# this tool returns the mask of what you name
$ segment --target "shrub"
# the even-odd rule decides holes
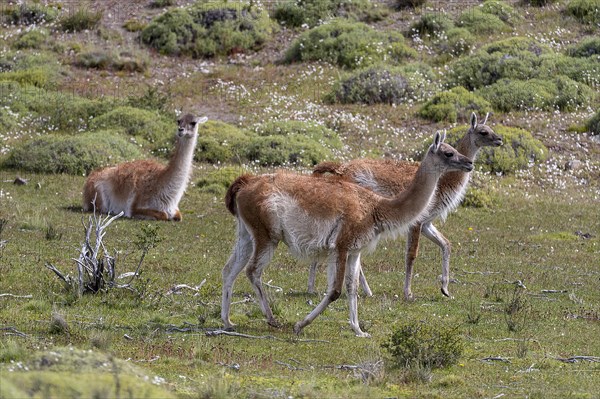
[[[129,142],[113,131],[100,131],[87,133],[76,136],[56,135],[46,135],[27,142],[10,151],[4,164],[5,167],[37,173],[49,173],[86,174],[95,168],[140,157],[140,152],[137,146]]]
[[[171,6],[176,5],[176,1],[174,0],[152,0],[152,1],[149,5],[149,7],[154,8],[162,8]]]
[[[435,36],[454,28],[454,22],[444,13],[439,12],[437,13],[433,13],[429,12],[422,15],[420,19],[411,26],[410,33],[415,32],[422,36]]]
[[[378,20],[382,16],[381,11],[377,10],[371,2],[367,0],[299,0],[295,1],[289,0],[277,4],[273,13],[273,18],[277,20],[280,24],[291,27],[298,27],[304,24],[313,27],[333,17],[341,16],[359,20]]]
[[[485,46],[474,55],[469,57],[463,57],[452,64],[448,78],[448,83],[453,86],[459,85],[471,90],[492,84],[503,78],[520,79],[527,79],[535,77],[545,59],[545,55],[553,55],[551,50],[532,39],[516,37],[495,42]]]
[[[170,10],[156,18],[142,31],[141,36],[142,41],[162,54],[177,55],[188,55],[196,58],[223,55],[257,49],[268,39],[272,30],[272,24],[267,13],[264,9],[248,5],[241,8],[234,4],[216,2],[218,3],[200,3],[188,8]]]
[[[288,63],[307,61],[323,61],[342,67],[353,69],[369,66],[383,61],[398,62],[410,57],[416,56],[416,52],[405,44],[404,37],[396,32],[379,32],[365,24],[353,22],[341,19],[334,19],[328,23],[311,29],[301,34],[292,44],[285,54],[284,61]]]
[[[14,47],[18,49],[40,49],[44,45],[46,41],[48,36],[48,32],[43,29],[34,29],[29,31],[23,32],[17,39],[14,43]]]
[[[587,121],[586,126],[587,130],[591,132],[596,135],[600,135],[600,110],[596,112],[596,113],[591,119]]]
[[[497,34],[509,30],[508,26],[497,16],[493,14],[487,13],[478,8],[473,7],[461,14],[456,21],[456,25],[467,29],[474,34],[483,35]]]
[[[592,57],[585,58],[564,56],[565,55],[547,55],[541,57],[541,63],[537,72],[536,76],[544,79],[553,76],[560,75],[564,75],[578,82],[584,83],[590,86],[596,86],[600,84],[600,62]]]
[[[99,23],[103,15],[101,11],[95,12],[90,10],[86,8],[79,8],[74,12],[69,14],[61,19],[60,22],[61,27],[64,31],[71,32],[77,32],[86,30],[90,30],[96,27]]]
[[[412,8],[416,8],[425,4],[427,0],[396,0],[395,3],[395,7],[398,9]]]
[[[443,34],[438,36],[436,41],[435,46],[439,54],[444,55],[448,55],[453,57],[457,57],[461,55],[470,53],[475,43],[475,38],[466,28],[452,28]]]
[[[135,72],[143,72],[147,70],[148,65],[148,61],[146,57],[139,53],[127,51],[122,51],[118,52],[114,51],[96,50],[78,54],[76,58],[75,65],[80,67],[104,70]]]
[[[519,128],[496,125],[493,128],[496,133],[502,136],[503,140],[503,145],[499,147],[485,147],[480,150],[477,162],[483,170],[495,173],[510,174],[522,169],[527,169],[530,164],[542,162],[546,160],[548,153],[548,149],[538,140],[533,137],[530,132]],[[461,125],[449,130],[446,141],[453,146],[463,137],[469,126],[467,125]]]
[[[455,123],[459,120],[464,122],[468,121],[472,112],[479,114],[484,114],[492,110],[489,102],[477,95],[460,86],[437,94],[424,105],[418,113],[422,117],[436,122],[447,121],[445,122]]]
[[[224,167],[208,171],[196,184],[202,192],[207,192],[218,195],[223,195],[237,177],[248,172],[245,168],[237,166]]]
[[[594,97],[594,92],[585,84],[576,82],[566,76],[559,76],[551,80],[532,79],[528,80],[515,80],[503,79],[490,86],[483,88],[478,92],[491,103],[494,108],[503,112],[509,112],[515,110],[543,110],[547,111],[557,109],[571,111],[589,102]]]
[[[126,20],[123,25],[123,27],[126,31],[131,32],[138,32],[143,30],[147,25],[145,22],[134,18],[133,18]]]
[[[19,128],[19,122],[18,116],[12,113],[7,109],[3,107],[0,107],[0,133],[11,132],[17,131],[15,130]]]
[[[521,0],[524,2],[522,3],[528,4],[532,6],[541,7],[545,6],[549,4],[555,3],[558,1],[556,0]]]
[[[521,15],[511,6],[503,1],[495,0],[486,0],[481,7],[481,11],[485,13],[494,15],[504,22],[513,26],[522,19]]]
[[[409,86],[407,79],[402,76],[397,69],[395,71],[381,66],[377,66],[355,73],[338,83],[327,97],[327,101],[342,103],[361,103],[370,105],[375,103],[398,104],[403,102],[408,98],[412,98],[412,90]]]
[[[461,203],[461,206],[475,208],[492,208],[496,206],[499,202],[498,196],[488,190],[473,187],[469,187]]]
[[[0,10],[0,12],[4,12],[7,16],[8,22],[17,25],[27,25],[40,24],[46,22],[51,22],[55,20],[58,14],[58,10],[55,8],[49,7],[33,2],[24,2],[17,6],[9,7],[4,10]]]
[[[600,57],[600,38],[594,37],[589,37],[572,46],[567,49],[567,54],[572,57],[591,57],[593,56]]]
[[[154,111],[152,111],[125,106],[120,106],[93,119],[90,124],[90,129],[94,130],[105,129],[111,129],[122,130],[127,134],[136,138],[144,143],[150,143],[153,150],[158,151],[166,152],[171,149],[169,144],[174,136],[176,131],[175,123]]]
[[[320,144],[330,149],[341,150],[343,145],[337,133],[326,127],[313,122],[291,121],[271,121],[254,127],[254,131],[260,136],[276,136],[293,137],[295,136],[307,138]]]
[[[236,161],[241,162],[246,160],[245,151],[245,147],[249,144],[250,135],[234,126],[220,121],[210,120],[203,124],[199,127],[198,136],[198,140],[195,152],[195,160],[213,163],[228,162],[232,162]]]
[[[571,0],[568,4],[566,9],[567,13],[573,16],[583,23],[595,25],[600,24],[600,0]]]
[[[457,363],[464,350],[464,345],[457,328],[448,327],[438,322],[410,321],[395,327],[390,338],[381,346],[389,352],[398,367],[424,368],[429,369],[447,367]]]
[[[0,81],[11,81],[18,82],[23,85],[29,85],[48,88],[53,86],[59,82],[61,78],[62,67],[57,59],[54,55],[47,53],[32,54],[28,52],[22,52],[10,53],[5,53],[5,58],[0,60]]]

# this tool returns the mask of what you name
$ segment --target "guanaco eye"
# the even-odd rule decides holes
[[[482,131],[479,133],[483,136],[489,135],[488,134],[488,132],[486,131]]]
[[[449,158],[453,156],[453,153],[451,152],[445,152],[444,155]]]
[[[194,121],[193,121],[189,123],[191,124],[190,125],[193,127],[198,123]]]

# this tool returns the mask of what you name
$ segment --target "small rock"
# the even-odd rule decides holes
[[[13,184],[18,185],[24,185],[28,184],[28,180],[17,176],[13,183]]]
[[[582,165],[582,162],[578,160],[571,160],[567,162],[566,162],[564,166],[564,169],[568,171],[569,170],[575,170],[579,169]]]

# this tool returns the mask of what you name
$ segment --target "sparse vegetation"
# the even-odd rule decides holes
[[[360,20],[366,20],[371,21],[381,19],[385,11],[380,7],[378,8],[376,3],[373,3],[368,0],[300,0],[296,1],[288,0],[286,1],[278,2],[273,12],[273,18],[277,20],[281,25],[289,27],[299,27],[304,24],[310,27],[316,26],[334,17],[345,17]]]
[[[59,22],[63,30],[69,32],[77,32],[94,29],[99,24],[103,14],[99,11],[93,11],[87,8],[79,8],[74,11],[69,10],[68,14],[62,17]]]
[[[600,23],[600,0],[571,0],[568,4],[566,9],[567,13],[573,16],[583,23],[587,24],[596,25]]]
[[[147,70],[148,64],[148,59],[139,52],[123,51],[118,52],[114,51],[100,50],[94,50],[92,51],[84,52],[77,55],[75,63],[78,67],[106,70],[133,72],[143,72]]]
[[[422,15],[420,19],[411,26],[410,33],[414,32],[422,36],[438,36],[454,28],[454,23],[452,19],[444,13],[439,12],[437,13],[426,13]]]
[[[600,111],[597,111],[593,117],[589,119],[586,123],[586,128],[591,132],[596,135],[600,135]]]
[[[567,54],[573,57],[587,57],[600,56],[600,38],[594,37],[589,37],[572,46],[567,50]]]
[[[496,15],[496,9],[494,8],[481,9],[477,7],[472,7],[464,12],[457,18],[456,23],[457,26],[466,28],[471,32],[478,35],[485,35],[498,34],[510,30],[510,28],[500,17]]]
[[[402,35],[395,32],[384,33],[377,31],[365,24],[352,22],[341,19],[334,19],[328,23],[314,28],[302,33],[292,44],[285,54],[285,61],[289,63],[321,60],[344,68],[353,69],[365,67],[384,61],[395,63],[416,56],[416,52],[406,45]]]
[[[6,8],[3,7],[0,12],[6,15],[8,22],[17,25],[29,25],[40,24],[54,21],[57,18],[58,12],[57,8],[45,6],[36,2],[24,2],[17,5],[7,5]]]

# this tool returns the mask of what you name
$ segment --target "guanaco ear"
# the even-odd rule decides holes
[[[475,113],[476,112],[472,112],[472,114],[470,120],[471,128],[475,128],[477,124],[477,117]],[[487,121],[487,117],[486,115],[486,119]],[[485,125],[485,122],[484,123]]]
[[[436,152],[439,148],[442,142],[444,141],[445,137],[445,133],[444,131],[443,136],[439,131],[435,133],[434,137],[434,141],[431,147],[431,151]]]
[[[485,125],[487,121],[490,114],[489,111],[486,115],[484,120],[482,124]]]
[[[202,124],[208,121],[208,117],[204,116],[203,117],[199,117],[195,118],[194,122],[195,121],[198,124]]]

